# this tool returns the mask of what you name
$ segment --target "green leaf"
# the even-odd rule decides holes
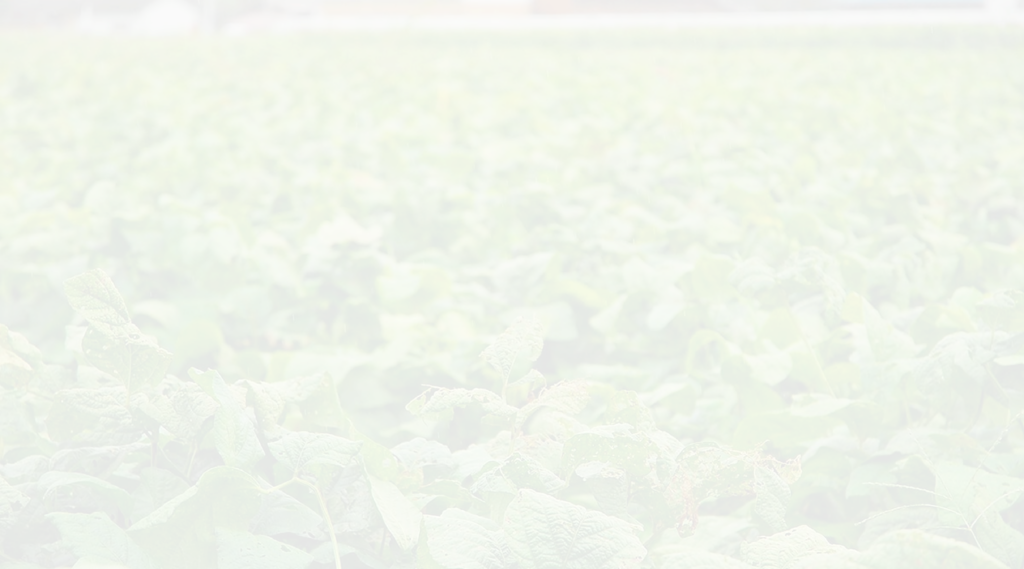
[[[910,567],[953,569],[1008,569],[1007,565],[979,549],[963,542],[938,536],[919,530],[900,530],[888,534],[880,538],[863,554],[856,556],[857,562],[872,569],[899,569]]]
[[[754,489],[756,496],[753,507],[754,517],[770,531],[777,532],[785,530],[788,526],[786,519],[786,514],[788,502],[791,493],[789,487],[776,472],[769,468],[757,467],[754,471]]]
[[[781,485],[793,483],[799,478],[801,469],[799,461],[781,462],[773,458],[763,456],[760,451],[742,452],[726,449],[712,443],[699,443],[686,446],[676,458],[676,469],[667,482],[663,497],[677,519],[682,531],[692,531],[697,521],[696,508],[703,500],[755,494],[761,496],[762,504],[755,503],[755,517],[770,518],[774,514],[775,518],[770,520],[760,519],[763,524],[768,520],[769,525],[784,513],[784,506],[789,490]]]
[[[0,477],[0,538],[4,537],[8,530],[15,526],[18,521],[21,511],[29,503],[29,497],[24,494],[12,486],[2,477]]]
[[[101,387],[67,389],[58,392],[46,420],[48,433],[54,439],[60,441],[90,442],[98,444],[125,444],[137,441],[142,432],[134,422],[130,410],[126,406],[127,391],[122,387]]]
[[[255,533],[272,536],[284,534],[290,534],[312,539],[325,539],[326,533],[320,529],[324,524],[324,520],[320,514],[309,506],[286,493],[281,491],[275,491],[264,496],[262,507],[259,512],[250,523],[250,530]]]
[[[106,331],[124,326],[130,323],[130,317],[125,302],[106,273],[99,269],[95,269],[71,278],[64,282],[65,293],[71,306],[92,324],[102,331]]]
[[[126,490],[102,479],[82,473],[73,472],[49,471],[42,475],[37,483],[38,487],[42,490],[44,502],[60,508],[107,508],[114,507],[125,515],[132,512],[132,498]]]
[[[392,447],[391,451],[407,468],[420,468],[424,466],[431,465],[454,466],[451,450],[447,446],[435,441],[425,439],[420,436]]]
[[[751,449],[768,440],[780,448],[790,450],[801,450],[811,441],[825,435],[834,428],[843,424],[840,420],[831,416],[800,416],[788,410],[763,413],[743,418],[738,424],[732,440],[734,446],[741,449]]]
[[[556,474],[540,464],[537,460],[519,453],[514,453],[497,467],[483,474],[472,487],[473,493],[486,492],[496,492],[514,494],[521,488],[526,488],[541,491],[547,493],[553,493],[565,484]]]
[[[659,565],[659,569],[752,569],[757,566],[748,564],[731,557],[725,555],[689,548],[682,551],[677,551],[665,556]]]
[[[592,493],[597,502],[598,509],[605,513],[627,519],[628,513],[630,482],[629,478],[624,470],[607,462],[593,461],[582,464],[575,469],[574,475],[584,482],[588,491]]]
[[[480,404],[485,413],[504,418],[513,418],[519,411],[506,403],[499,395],[491,391],[483,389],[463,389],[431,388],[405,406],[410,413],[428,418],[440,418],[449,416],[453,409],[465,407],[474,404]]]
[[[1010,331],[1019,331],[1024,330],[1024,291],[1016,290],[1005,290],[996,292],[978,302],[975,306],[981,316],[992,328]]]
[[[33,373],[33,366],[23,358],[36,359],[42,359],[37,350],[19,334],[9,331],[6,326],[0,325],[0,387],[13,388],[21,388],[31,380]],[[28,355],[24,352],[33,352]]]
[[[422,513],[393,483],[369,476],[372,498],[388,530],[401,549],[408,550],[417,544],[421,527]]]
[[[125,302],[108,277],[102,270],[96,269],[69,279],[64,284],[65,292],[71,306],[91,324],[81,341],[81,349],[87,360],[94,366],[116,377],[131,392],[162,379],[172,359],[171,354],[159,347],[154,340],[142,334],[131,321]]]
[[[618,569],[639,568],[647,552],[642,543],[636,536],[632,525],[620,519],[573,504],[530,490],[521,490],[506,510],[503,525],[511,548],[523,569]]]
[[[118,563],[132,569],[150,569],[154,566],[149,558],[126,534],[123,529],[116,525],[103,513],[77,513],[53,512],[45,516],[60,532],[65,544],[69,546],[73,554],[85,560]]]
[[[846,424],[852,434],[862,441],[879,433],[882,428],[885,417],[885,410],[877,402],[851,399],[829,398],[822,398],[802,406],[794,406],[789,410],[793,417],[808,418],[828,417],[838,419]]]
[[[346,439],[335,435],[324,433],[298,432],[289,432],[280,438],[267,444],[273,456],[289,469],[296,473],[311,465],[328,465],[340,467],[346,467],[353,463],[355,456],[359,453],[362,443]]]
[[[515,559],[502,532],[489,529],[480,523],[464,516],[455,516],[455,510],[448,510],[440,516],[423,516],[424,525],[426,549],[432,561],[437,565],[446,569],[512,569],[516,566]]]
[[[1009,508],[1024,496],[1024,479],[991,473],[981,468],[975,468],[948,462],[939,462],[934,468],[937,505],[956,511],[959,515],[940,512],[940,516],[950,525],[972,524],[972,532],[981,548],[1012,568],[1024,564],[1024,534],[1006,524],[999,512]]]
[[[182,478],[168,470],[151,467],[142,468],[139,474],[139,487],[132,493],[133,501],[133,510],[132,519],[142,519],[167,502],[186,491],[190,487]]]
[[[735,268],[734,262],[727,257],[719,255],[704,255],[699,258],[690,275],[690,283],[693,291],[699,299],[710,301],[719,301],[729,297],[734,292],[730,283],[730,276]]]
[[[198,434],[207,418],[214,416],[218,408],[217,402],[195,383],[182,381],[173,377],[167,377],[156,389],[156,394],[140,403],[139,409],[166,429],[176,438],[185,443],[191,443]]]
[[[92,326],[87,330],[82,340],[83,354],[90,364],[110,374],[121,381],[128,389],[134,391],[143,386],[150,385],[162,379],[173,357],[170,353],[158,346],[155,340],[143,334],[131,323],[106,331]]]
[[[604,422],[614,424],[618,423],[632,425],[638,432],[651,433],[657,430],[657,426],[651,410],[641,399],[635,391],[617,390],[605,398],[607,402],[603,417]],[[583,401],[577,413],[585,408],[586,401]]]
[[[217,529],[244,531],[248,529],[249,522],[258,513],[264,493],[255,479],[244,471],[229,466],[219,466],[206,471],[195,485],[163,504],[151,513],[128,528],[128,533],[153,559],[161,569],[178,569],[184,567],[199,569],[217,569]]]
[[[305,569],[315,558],[306,552],[267,536],[257,535],[243,531],[217,530],[217,569]]]
[[[495,369],[506,382],[515,378],[509,377],[517,363],[528,365],[533,363],[540,355],[544,342],[544,326],[540,320],[532,317],[520,317],[491,343],[480,355],[488,365]]]
[[[208,354],[216,354],[224,344],[224,336],[216,322],[200,318],[189,322],[178,334],[178,338],[174,345],[174,356],[181,362],[187,362],[204,356]]]
[[[741,546],[741,557],[743,561],[754,566],[776,569],[788,569],[795,566],[802,558],[822,554],[829,554],[844,551],[841,547],[830,544],[826,538],[807,526],[799,526],[792,529],[757,539]]]
[[[585,408],[590,399],[588,385],[586,381],[563,381],[543,391],[538,397],[521,408],[516,415],[515,428],[520,430],[532,415],[540,409],[547,408],[566,415],[572,416],[577,414]]]
[[[257,435],[254,420],[249,417],[243,405],[244,399],[244,392],[240,390],[236,391],[227,385],[217,371],[200,372],[194,368],[189,370],[190,376],[213,395],[219,406],[214,415],[214,424],[212,433],[217,450],[227,465],[248,468],[265,455]]]
[[[657,447],[643,434],[635,432],[627,425],[611,425],[592,429],[588,432],[577,434],[570,438],[563,446],[561,468],[563,473],[571,473],[580,465],[588,462],[597,461],[607,462],[625,470],[631,477],[640,478],[646,475],[651,469],[657,456]]]
[[[534,317],[541,321],[544,332],[544,339],[554,342],[570,342],[578,338],[580,334],[575,323],[575,317],[571,306],[563,301],[541,306],[527,306],[520,308],[515,308],[502,313],[499,317],[503,322],[514,322],[517,317],[527,318]]]
[[[250,381],[246,382],[259,423],[265,431],[272,432],[278,429],[278,424],[289,405],[296,405],[302,413],[303,420],[306,424],[327,427],[344,427],[346,423],[345,415],[339,403],[337,393],[330,375],[325,372],[308,376],[292,378],[285,381],[266,383]]]

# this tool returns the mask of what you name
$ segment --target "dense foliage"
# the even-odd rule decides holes
[[[257,568],[774,568],[1024,568],[1024,74],[1022,37],[1013,31],[904,30],[897,32],[443,36],[400,34],[187,41],[0,37],[0,372],[0,567]]]

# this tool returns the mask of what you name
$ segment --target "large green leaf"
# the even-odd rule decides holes
[[[141,433],[141,427],[134,420],[127,400],[128,396],[127,391],[122,387],[102,387],[98,388],[77,388],[58,391],[47,418],[47,430],[51,437],[60,441],[92,442],[98,444],[124,444],[137,441]]]
[[[0,538],[3,538],[8,530],[12,528],[17,522],[20,514],[22,510],[29,501],[29,497],[9,484],[3,477],[0,477]]]
[[[502,532],[485,527],[486,520],[478,521],[467,515],[459,515],[457,510],[450,510],[439,516],[423,516],[426,547],[425,554],[438,566],[447,569],[511,569],[517,566],[515,558],[509,548],[506,537]]]
[[[206,471],[200,478],[196,485],[168,501],[127,529],[128,533],[153,559],[158,567],[165,569],[188,567],[199,569],[215,569],[217,561],[217,530],[248,530],[249,521],[259,512],[263,492],[254,478],[243,470],[223,465]]]
[[[310,565],[314,559],[312,555],[304,551],[266,536],[258,535],[243,531],[217,530],[217,569],[303,569]]]
[[[105,480],[82,473],[51,470],[40,477],[37,483],[38,488],[42,491],[42,500],[54,509],[67,510],[83,509],[88,510],[94,509],[105,510],[112,514],[119,512],[123,515],[132,512],[132,498],[126,490]]]
[[[84,514],[80,513],[53,512],[46,516],[59,531],[64,541],[78,558],[96,562],[109,562],[121,564],[131,569],[150,569],[154,566],[148,556],[128,536],[123,529],[112,522],[105,514],[99,513]]]
[[[102,331],[108,332],[129,324],[131,320],[125,302],[109,277],[105,272],[99,269],[95,269],[68,279],[64,284],[65,293],[71,306],[92,324],[96,325]]]
[[[743,561],[754,566],[775,569],[789,569],[798,565],[802,559],[823,554],[842,553],[842,547],[831,545],[826,538],[807,526],[799,526],[792,529],[770,535],[745,544],[741,548],[741,556]]]
[[[407,550],[415,546],[419,539],[422,515],[419,509],[392,483],[369,476],[371,492],[374,501],[387,529],[400,548]]]
[[[503,525],[512,550],[523,569],[613,569],[638,568],[646,555],[646,550],[635,534],[633,526],[623,520],[551,497],[531,490],[521,490],[506,510]]]

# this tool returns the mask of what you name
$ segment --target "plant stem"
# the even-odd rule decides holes
[[[790,315],[790,320],[800,336],[800,340],[804,343],[804,347],[811,353],[811,357],[814,361],[814,366],[818,373],[818,378],[828,391],[828,395],[836,397],[836,393],[833,389],[825,376],[825,370],[821,367],[821,363],[818,359],[818,354],[811,345],[811,341],[807,339],[807,336],[797,320],[797,315],[793,313],[793,308],[790,304],[790,300],[785,299],[785,313]]]
[[[967,428],[963,430],[966,433],[970,433],[974,426],[978,424],[978,420],[981,419],[981,410],[985,405],[985,392],[983,391],[978,396],[978,406],[971,415],[971,421],[967,424]]]
[[[188,454],[188,464],[185,468],[185,479],[186,477],[190,483],[191,481],[191,470],[196,464],[196,455],[199,454],[199,443],[198,444],[195,440],[188,445],[190,446]]]
[[[340,552],[337,540],[334,526],[327,507],[322,495],[319,489],[316,485],[304,480],[294,478],[289,482],[294,482],[306,486],[314,491],[318,499],[324,519],[327,524],[333,549],[335,565],[335,569],[342,569],[340,558]]]
[[[387,528],[384,528],[381,533],[381,543],[380,548],[377,549],[377,555],[380,557],[384,557],[384,546],[387,545]]]
[[[903,390],[903,413],[906,418],[906,425],[907,429],[913,426],[913,419],[910,414],[910,397],[906,391],[906,381],[899,383]]]

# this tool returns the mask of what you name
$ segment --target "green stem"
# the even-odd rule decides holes
[[[387,528],[384,528],[381,534],[381,543],[380,548],[377,549],[377,555],[382,558],[384,557],[384,549],[387,544]]]
[[[509,455],[510,457],[514,451],[515,453],[515,426],[509,432]]]
[[[295,483],[305,486],[313,490],[316,495],[321,508],[322,514],[328,527],[330,537],[333,549],[335,565],[335,569],[342,569],[340,558],[340,552],[337,540],[334,526],[324,499],[319,489],[316,485],[296,477],[290,480],[266,490],[263,492],[270,493],[279,490],[290,484]]]
[[[966,433],[970,433],[974,426],[978,424],[978,420],[981,419],[981,410],[985,405],[985,393],[983,390],[978,397],[978,406],[971,415],[971,421],[967,424],[967,428],[963,430]]]
[[[910,395],[906,391],[906,382],[902,382],[900,385],[903,390],[903,413],[906,418],[906,425],[907,429],[913,426],[913,419],[910,414]]]
[[[811,357],[814,361],[814,367],[818,372],[818,378],[828,391],[828,395],[836,397],[836,393],[833,389],[825,376],[825,371],[821,366],[821,361],[818,360],[818,354],[811,345],[811,341],[807,339],[807,336],[797,320],[797,315],[793,313],[793,308],[787,298],[785,304],[785,313],[790,315],[790,320],[800,336],[800,340],[804,343],[804,347],[811,353]]]
[[[189,443],[188,464],[185,468],[185,476],[191,484],[191,470],[196,464],[196,455],[199,454],[199,443],[195,441]]]

